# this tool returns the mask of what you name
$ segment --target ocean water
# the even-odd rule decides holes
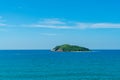
[[[96,50],[89,52],[52,52],[48,50],[0,50],[0,80],[120,80],[120,50]]]

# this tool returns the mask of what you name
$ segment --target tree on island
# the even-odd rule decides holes
[[[55,51],[66,52],[79,51],[91,51],[87,48],[74,45],[64,44],[65,45],[60,45],[53,48],[52,51]]]

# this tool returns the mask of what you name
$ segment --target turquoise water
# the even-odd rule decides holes
[[[1,50],[0,53],[0,80],[120,80],[120,50],[98,50],[90,52],[52,52],[48,50]]]

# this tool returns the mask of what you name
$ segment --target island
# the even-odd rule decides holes
[[[66,44],[62,44],[64,45],[60,45],[53,48],[52,51],[63,52],[72,52],[85,51],[89,51],[91,50],[87,48],[74,45]]]

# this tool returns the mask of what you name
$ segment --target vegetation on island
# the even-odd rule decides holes
[[[74,45],[64,44],[65,45],[60,45],[53,48],[52,51],[55,51],[66,52],[79,51],[91,51],[87,48]]]

